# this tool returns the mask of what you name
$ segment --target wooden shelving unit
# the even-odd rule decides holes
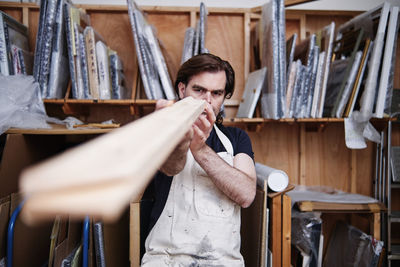
[[[291,184],[328,186],[347,192],[372,196],[375,171],[375,144],[367,141],[367,148],[362,150],[350,150],[345,146],[344,119],[329,118],[315,119],[287,119],[275,120],[260,118],[247,119],[235,117],[238,106],[242,96],[246,79],[251,69],[250,50],[250,33],[260,18],[260,8],[247,9],[223,8],[208,8],[206,45],[210,52],[230,61],[236,73],[235,93],[225,104],[226,112],[225,125],[244,128],[248,133],[251,140],[256,161],[274,168],[284,170],[288,175]],[[68,93],[64,99],[46,99],[44,102],[49,115],[61,118],[72,115],[86,122],[100,122],[111,119],[123,125],[154,111],[155,100],[141,99],[141,91],[138,80],[138,69],[132,33],[126,6],[96,5],[80,5],[91,17],[92,26],[103,36],[109,46],[118,52],[124,65],[124,72],[128,86],[132,84],[132,98],[124,100],[78,100],[69,98]],[[195,7],[165,7],[143,6],[148,22],[155,27],[173,80],[179,66],[185,31],[188,26],[195,26],[199,8]],[[333,11],[286,10],[286,38],[296,32],[301,39],[333,21],[340,25],[361,12]],[[26,130],[10,129],[7,133],[14,136],[15,146],[22,144],[34,147],[30,142],[37,139],[46,144],[40,135],[57,135],[56,144],[65,141],[63,135],[95,135],[113,131],[108,129],[69,130],[57,128],[46,130]],[[10,2],[0,2],[0,9],[29,26],[30,46],[35,47],[39,9],[36,4],[25,4]],[[373,125],[379,130],[386,127],[388,119],[372,120]],[[357,218],[347,218],[357,227],[368,232],[368,226],[358,222]],[[394,140],[400,143],[400,129],[393,132]],[[400,88],[400,76],[395,76],[394,88]],[[18,170],[13,170],[10,175],[14,179],[18,179]],[[294,3],[299,1],[293,0],[286,3]],[[5,189],[13,188],[14,183]],[[25,160],[26,165],[32,162]]]

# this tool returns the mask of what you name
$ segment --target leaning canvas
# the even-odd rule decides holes
[[[239,105],[238,111],[236,117],[241,118],[252,118],[256,107],[256,105],[260,95],[262,87],[264,83],[267,71],[266,67],[263,68],[250,73],[247,79],[242,99]]]

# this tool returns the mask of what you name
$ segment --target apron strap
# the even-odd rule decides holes
[[[216,131],[216,133],[218,137],[222,143],[228,153],[229,154],[233,156],[234,154],[233,147],[230,141],[226,135],[214,124],[214,127]]]

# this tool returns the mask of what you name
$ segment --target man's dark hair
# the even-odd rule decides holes
[[[178,72],[174,87],[177,94],[179,97],[179,90],[178,86],[181,81],[186,87],[192,77],[196,75],[204,72],[208,72],[215,73],[220,71],[224,71],[226,75],[225,98],[229,99],[233,95],[235,80],[235,74],[233,69],[229,62],[221,59],[221,58],[212,54],[205,53],[194,56],[182,64]],[[219,112],[216,119],[216,123],[219,124],[223,122],[222,113],[223,112]]]
[[[229,99],[233,95],[235,79],[235,74],[233,69],[229,62],[221,59],[220,57],[207,53],[194,56],[182,64],[177,74],[177,77],[175,83],[175,90],[179,97],[179,92],[178,85],[181,81],[186,87],[192,77],[203,72],[208,72],[215,73],[221,71],[225,71],[226,77],[225,94],[225,98]]]

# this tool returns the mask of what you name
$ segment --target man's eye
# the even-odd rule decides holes
[[[219,96],[223,95],[223,91],[213,91],[213,93],[214,95]]]

